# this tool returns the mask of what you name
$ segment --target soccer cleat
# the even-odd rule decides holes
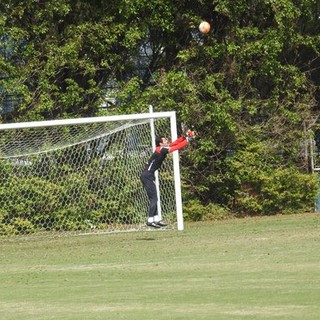
[[[150,227],[157,228],[161,228],[161,226],[154,222],[147,222],[146,225]]]
[[[168,224],[162,221],[159,221],[155,223],[157,224],[157,225],[161,227],[166,227]]]

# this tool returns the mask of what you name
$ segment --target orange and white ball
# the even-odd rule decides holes
[[[211,28],[210,24],[206,21],[202,21],[199,26],[199,31],[204,34],[210,33],[209,32]]]

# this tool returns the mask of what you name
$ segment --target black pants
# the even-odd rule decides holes
[[[157,206],[158,198],[156,186],[155,182],[155,178],[154,174],[147,171],[143,171],[140,177],[140,178],[147,193],[150,202],[149,203],[148,217],[153,217],[158,214]]]

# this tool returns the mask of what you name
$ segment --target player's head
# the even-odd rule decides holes
[[[161,145],[166,145],[168,144],[168,140],[167,138],[162,136],[157,136],[155,142],[157,147]]]

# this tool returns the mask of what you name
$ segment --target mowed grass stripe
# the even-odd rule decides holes
[[[172,231],[148,232],[54,238],[38,238],[9,240],[0,242],[0,310],[1,320],[55,319],[190,319],[318,319],[320,312],[320,266],[319,261],[320,215],[316,214],[295,215],[241,219],[219,222],[187,223],[184,232]]]

